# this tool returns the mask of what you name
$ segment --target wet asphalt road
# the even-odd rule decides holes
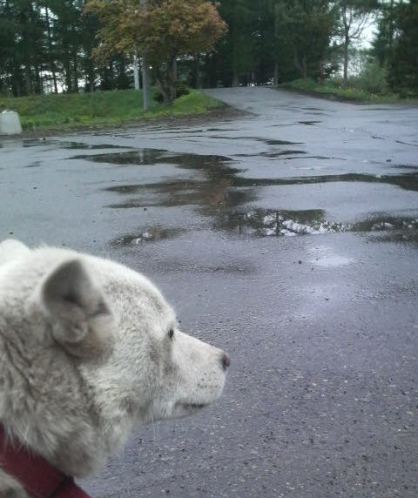
[[[140,128],[27,141],[0,140],[0,238],[15,236],[30,244],[47,243],[68,246],[117,259],[147,274],[159,285],[178,311],[183,329],[226,349],[234,359],[224,396],[217,405],[198,416],[142,429],[133,435],[124,452],[113,459],[100,475],[83,484],[95,497],[173,497],[412,498],[418,497],[418,108],[342,104],[261,88],[213,90],[210,93],[247,113],[206,122],[154,124]]]

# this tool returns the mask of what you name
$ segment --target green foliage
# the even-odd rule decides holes
[[[334,100],[348,101],[366,103],[388,103],[399,102],[399,96],[388,92],[383,94],[373,92],[368,89],[362,78],[352,78],[348,81],[348,85],[344,85],[343,80],[337,79],[329,80],[319,83],[311,79],[302,79],[293,81],[284,85],[285,88],[296,90],[320,96]]]
[[[396,35],[393,43],[393,47],[389,59],[388,67],[389,73],[389,82],[392,89],[404,95],[418,95],[418,0],[410,0],[409,4],[401,4],[397,6],[394,15],[394,20],[396,28]]]
[[[322,75],[322,66],[333,32],[335,21],[335,13],[332,4],[326,0],[312,0],[308,2],[301,0],[290,0],[281,3],[276,10],[276,17],[279,46],[283,45],[286,49],[287,57],[293,57],[294,66],[301,77],[306,78],[310,77],[317,78]]]
[[[176,97],[177,99],[185,95],[189,95],[190,94],[190,90],[185,81],[177,81],[176,84]],[[161,91],[158,89],[154,92],[153,98],[156,102],[163,103],[164,103],[164,96]]]
[[[117,125],[145,119],[154,119],[159,117],[180,116],[205,113],[210,110],[223,105],[217,101],[196,91],[192,91],[188,94],[176,100],[173,106],[168,107],[155,103],[149,112],[145,114],[142,108],[142,93],[134,90],[99,92],[87,94],[79,94],[36,96],[16,98],[10,98],[0,97],[0,109],[7,109],[16,110],[20,114],[23,126],[25,130],[55,128],[74,128],[90,126]]]
[[[217,2],[206,0],[147,0],[149,9],[146,13],[140,7],[140,0],[0,0],[0,95],[20,96],[63,91],[70,93],[83,91],[126,89],[133,86],[132,53],[146,48],[161,94],[168,101],[175,97],[174,82],[178,74],[192,86],[227,86],[291,81],[298,78],[311,78],[319,82],[342,69],[346,77],[346,85],[381,94],[385,92],[385,76],[393,91],[406,95],[418,94],[418,67],[416,55],[418,51],[418,0],[221,0]],[[372,68],[360,78],[350,79],[348,71],[352,66],[353,43],[360,35],[363,21],[377,12],[378,30],[372,53],[383,69]],[[98,43],[97,35],[101,29],[102,39],[100,54],[107,56],[100,63],[91,56]],[[226,29],[217,11],[229,26],[227,32],[214,46],[217,36]],[[86,3],[92,6],[90,14],[83,14]],[[114,24],[115,16],[121,21]]]
[[[356,78],[352,79],[354,85],[362,89],[371,94],[379,95],[383,95],[388,93],[387,73],[387,69],[379,64],[377,61],[370,61],[366,66],[360,75]]]
[[[138,53],[147,55],[147,59],[153,67],[153,72],[166,103],[170,103],[175,99],[176,65],[177,58],[181,56],[194,55],[203,51],[207,52],[212,50],[216,42],[226,32],[226,25],[219,15],[216,6],[207,0],[149,0],[146,5],[139,5],[137,0],[88,0],[85,11],[97,15],[101,22],[102,26],[99,32],[100,43],[94,53],[99,60],[105,60],[116,53],[133,55]]]

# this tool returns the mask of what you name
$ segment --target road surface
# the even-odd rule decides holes
[[[95,497],[255,498],[416,498],[418,491],[418,109],[399,106],[367,106],[332,102],[264,88],[215,89],[209,93],[245,112],[240,115],[199,122],[157,123],[138,128],[33,140],[0,140],[0,238],[15,236],[30,244],[47,243],[72,247],[121,260],[153,278],[177,310],[183,329],[226,349],[233,359],[224,398],[197,417],[138,429],[123,452],[112,459],[100,475],[82,483]]]

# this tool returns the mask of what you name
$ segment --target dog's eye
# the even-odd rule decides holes
[[[168,333],[169,338],[172,339],[173,339],[174,335],[174,329],[170,329]]]

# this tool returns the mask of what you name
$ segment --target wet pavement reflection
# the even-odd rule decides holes
[[[343,173],[342,174],[270,178],[254,178],[242,176],[243,170],[238,168],[239,160],[217,155],[178,154],[161,149],[144,148],[129,151],[73,156],[74,159],[127,167],[156,166],[164,164],[172,165],[176,169],[195,170],[200,176],[174,180],[171,176],[166,180],[110,186],[104,190],[121,195],[125,198],[106,207],[116,209],[137,209],[146,211],[150,208],[163,208],[193,206],[199,213],[211,219],[212,228],[237,235],[261,237],[309,235],[344,232],[379,234],[374,240],[417,243],[418,238],[418,218],[407,216],[396,217],[388,214],[372,214],[365,219],[351,223],[329,220],[324,209],[300,210],[291,210],[254,208],[263,187],[319,184],[343,182],[387,184],[411,191],[418,191],[418,172],[415,166],[393,165],[394,174],[383,174]],[[114,245],[124,246],[173,238],[183,234],[187,228],[187,220],[181,228],[165,228],[159,223],[145,226],[138,233],[125,235],[113,241]],[[260,153],[255,155],[271,157],[305,154],[305,151],[285,149],[274,153]],[[273,145],[288,146],[288,141],[275,140]],[[316,160],[332,159],[315,155]]]

